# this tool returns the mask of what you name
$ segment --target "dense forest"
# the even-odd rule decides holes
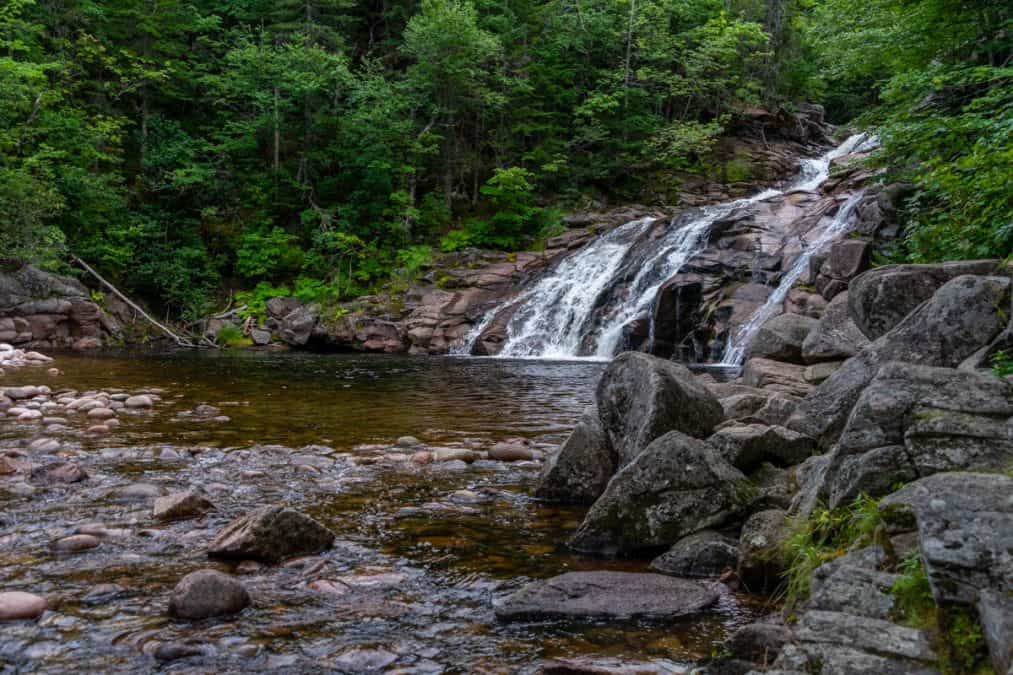
[[[710,150],[744,109],[822,103],[831,122],[875,126],[884,142],[879,158],[890,180],[912,184],[906,203],[907,235],[898,260],[1009,255],[1013,239],[1013,6],[991,0],[149,0],[2,0],[0,15],[0,257],[55,267],[77,255],[165,313],[191,319],[213,308],[231,288],[318,300],[362,295],[396,274],[413,274],[437,252],[479,246],[511,250],[532,247],[558,229],[563,210],[605,198],[614,203],[637,198],[645,184],[673,172],[713,172]]]

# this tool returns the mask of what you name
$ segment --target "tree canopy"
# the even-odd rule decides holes
[[[180,317],[199,316],[228,288],[293,287],[337,297],[364,293],[398,269],[420,264],[431,247],[525,247],[555,231],[560,208],[602,196],[632,199],[647,182],[667,171],[705,171],[709,150],[735,114],[751,106],[822,102],[834,121],[877,125],[886,143],[881,160],[895,178],[915,185],[907,206],[909,238],[897,255],[916,260],[1009,254],[1013,245],[1013,75],[1010,6],[985,0],[398,0],[59,0],[6,0],[0,8],[0,255],[54,265],[70,250],[147,300]]]

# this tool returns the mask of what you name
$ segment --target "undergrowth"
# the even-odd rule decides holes
[[[784,582],[782,591],[786,611],[789,612],[810,596],[813,571],[821,565],[842,555],[852,549],[872,543],[877,528],[881,522],[877,501],[863,494],[857,497],[850,505],[833,510],[818,507],[809,518],[797,518],[789,521],[789,534],[782,545],[780,553],[785,564]]]

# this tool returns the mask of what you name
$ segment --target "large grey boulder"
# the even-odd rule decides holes
[[[870,343],[869,339],[865,336],[851,317],[848,302],[849,293],[843,292],[833,299],[816,325],[803,342],[801,353],[803,361],[808,364],[844,359],[853,356]]]
[[[810,333],[819,323],[816,319],[798,314],[781,314],[766,321],[757,332],[748,350],[748,357],[764,358],[793,363],[802,363],[802,354],[803,344]]]
[[[579,620],[624,619],[637,619],[670,620],[693,616],[717,602],[718,593],[698,582],[663,575],[605,571],[572,572],[544,580],[532,582],[497,604],[494,610],[498,619],[505,620],[557,619]]]
[[[739,555],[737,543],[733,539],[712,530],[704,530],[682,538],[666,552],[653,560],[650,565],[651,569],[662,573],[680,577],[692,577],[711,578],[719,576],[728,569],[738,568]]]
[[[756,491],[743,474],[728,463],[717,450],[706,443],[679,432],[670,432],[652,443],[628,465],[614,476],[603,493],[590,509],[569,544],[573,549],[583,552],[611,554],[655,549],[673,544],[683,537],[701,530],[721,525],[748,505]]]
[[[1010,669],[1013,643],[1013,496],[1013,477],[993,473],[952,472],[939,473],[913,482],[880,502],[880,510],[888,524],[896,529],[914,523],[917,528],[921,553],[936,602],[942,605],[956,604],[976,608],[996,673],[1005,673]]]
[[[615,461],[594,407],[589,407],[584,413],[572,432],[556,452],[551,455],[543,467],[534,494],[541,499],[567,503],[590,504],[601,495],[615,470]]]
[[[743,472],[748,473],[759,467],[763,462],[769,462],[781,466],[790,466],[801,463],[815,451],[815,443],[813,439],[781,426],[769,426],[761,424],[729,424],[724,426],[708,439],[708,443],[720,451],[731,464]]]
[[[213,617],[235,614],[247,607],[251,601],[250,595],[242,583],[236,578],[215,570],[203,569],[188,574],[177,584],[172,593],[169,605],[169,612],[171,616],[182,619],[197,620]]]
[[[282,331],[281,335],[284,342],[292,346],[305,346],[309,341],[317,324],[319,316],[319,307],[315,305],[304,305],[294,309],[281,320]]]
[[[877,373],[880,364],[891,361],[934,366],[956,367],[966,358],[989,343],[1005,327],[1009,302],[1010,279],[1002,277],[960,276],[946,283],[929,299],[890,330],[849,360],[814,390],[798,408],[787,424],[790,428],[818,439],[824,447],[830,447],[836,440],[854,404],[865,387]]]
[[[960,261],[923,265],[889,265],[869,270],[850,282],[848,300],[851,314],[860,330],[871,340],[876,340],[897,326],[904,318],[932,296],[941,287],[954,278],[965,275],[983,276],[997,273],[1002,268],[999,260],[980,260],[976,261]]]
[[[335,535],[330,530],[312,518],[290,508],[279,506],[265,506],[235,520],[220,531],[208,547],[208,554],[217,557],[262,560],[268,562],[277,562],[293,556],[318,552],[332,545]]]
[[[682,365],[641,353],[627,352],[616,357],[605,370],[597,387],[596,396],[602,428],[617,459],[617,466],[621,468],[629,464],[655,439],[672,430],[700,438],[708,436],[723,419],[723,410],[716,397]]]
[[[1013,414],[1013,384],[989,374],[892,362],[884,365],[856,402],[838,443],[831,454],[825,477],[825,491],[832,509],[863,493],[878,497],[891,492],[894,485],[944,471],[981,469],[1004,470],[1013,463],[1013,429],[1007,421]]]
[[[1000,474],[963,472],[951,472],[933,475],[910,484],[881,501],[880,508],[890,513],[892,519],[897,520],[904,509],[912,512],[917,525],[921,551],[937,602],[974,605],[982,589],[991,589],[1003,593],[1013,592],[1013,498],[1013,478]]]

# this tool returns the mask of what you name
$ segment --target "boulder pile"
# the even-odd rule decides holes
[[[737,380],[722,382],[678,364],[641,353],[625,353],[608,365],[597,390],[596,407],[585,412],[572,434],[545,464],[534,495],[547,500],[591,506],[568,543],[576,551],[601,555],[654,556],[652,570],[677,577],[720,578],[757,593],[784,589],[791,534],[816,513],[837,513],[861,501],[876,505],[880,521],[874,538],[815,569],[810,593],[790,626],[779,619],[746,627],[729,642],[730,657],[713,662],[711,672],[810,672],[821,664],[824,672],[932,673],[947,659],[946,617],[960,610],[977,623],[995,672],[1009,673],[1013,640],[1013,477],[1013,382],[991,366],[1013,342],[1010,270],[1000,260],[888,266],[861,272],[868,253],[848,245],[821,263],[822,295],[830,301],[821,312],[791,313],[792,304],[762,327]],[[893,591],[902,574],[901,560],[923,560],[939,622],[936,627],[907,625]]]

